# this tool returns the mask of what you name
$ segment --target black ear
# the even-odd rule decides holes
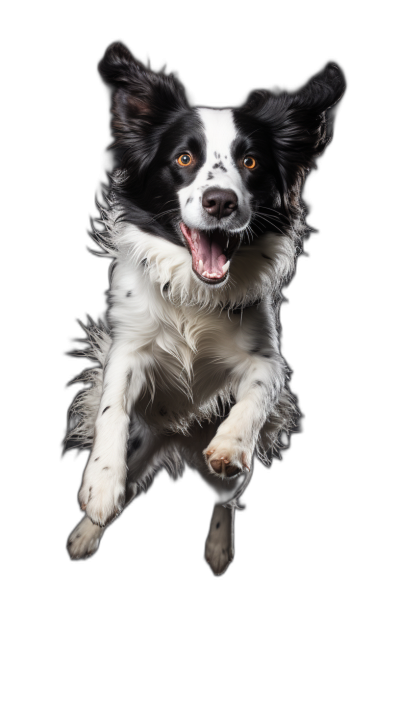
[[[284,191],[289,191],[315,164],[314,160],[325,148],[332,137],[333,129],[333,115],[332,108],[341,98],[345,90],[345,79],[340,67],[330,62],[320,73],[316,75],[299,91],[292,93],[283,92],[276,94],[262,90],[254,91],[240,110],[262,122],[269,134],[272,150],[275,157],[282,180]]]
[[[187,109],[189,105],[186,98],[184,88],[173,74],[167,75],[162,72],[154,72],[135,59],[128,49],[119,41],[109,46],[98,66],[99,71],[104,81],[113,88],[112,111],[113,116],[112,127],[117,147],[125,144],[133,135],[146,133],[150,127],[154,128],[166,122],[171,113]]]

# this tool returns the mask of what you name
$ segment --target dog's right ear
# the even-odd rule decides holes
[[[113,88],[112,111],[113,116],[112,127],[117,145],[121,146],[131,139],[133,135],[139,134],[143,138],[152,129],[165,123],[171,113],[184,110],[189,108],[183,86],[173,74],[167,75],[162,72],[154,72],[135,59],[126,46],[118,41],[109,46],[98,66],[99,71],[104,81]]]

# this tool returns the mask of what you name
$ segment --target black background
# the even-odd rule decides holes
[[[45,394],[46,418],[37,420],[43,486],[40,531],[45,547],[37,557],[60,596],[111,592],[138,601],[164,608],[167,601],[178,605],[178,618],[188,606],[197,611],[217,605],[216,617],[229,606],[232,618],[239,618],[243,606],[255,613],[260,623],[278,608],[329,614],[336,620],[355,603],[360,568],[365,556],[366,543],[360,523],[361,495],[359,470],[350,451],[355,385],[354,339],[357,325],[358,277],[356,258],[357,222],[352,211],[360,148],[354,140],[358,98],[357,35],[355,29],[330,10],[321,10],[317,24],[312,14],[259,17],[250,7],[248,17],[229,18],[224,12],[199,13],[197,21],[150,8],[108,19],[95,17],[85,26],[66,17],[65,26],[49,37],[51,52],[44,59],[49,78],[37,89],[45,97],[46,113],[40,117],[46,151],[46,184],[40,200],[48,218],[43,236],[47,257],[34,267],[43,301],[39,320],[46,349],[40,365],[40,399]],[[81,519],[77,498],[88,453],[62,452],[69,407],[80,386],[68,384],[91,364],[67,354],[78,348],[84,332],[78,323],[104,318],[110,260],[92,254],[98,248],[89,235],[91,219],[98,217],[95,201],[110,165],[109,98],[96,69],[108,45],[121,40],[141,62],[176,73],[186,89],[190,105],[220,108],[238,105],[252,89],[274,85],[295,89],[332,60],[344,70],[348,88],[337,110],[333,140],[307,180],[304,192],[308,224],[313,230],[298,261],[296,275],[283,292],[281,350],[292,372],[291,385],[302,414],[300,432],[292,435],[289,446],[268,470],[258,464],[235,517],[235,559],[221,577],[215,577],[204,560],[204,548],[212,511],[212,496],[197,476],[189,472],[177,482],[160,473],[147,493],[139,497],[105,533],[97,553],[86,561],[70,562],[66,549],[67,538]],[[38,484],[30,481],[31,497],[37,496]]]

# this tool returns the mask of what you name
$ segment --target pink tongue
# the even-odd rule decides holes
[[[212,242],[210,236],[200,231],[198,235],[199,242],[198,247],[198,254],[203,263],[203,272],[206,271],[211,274],[215,273],[218,275],[222,274],[222,269],[226,262],[226,258],[222,251],[221,247],[216,242]]]

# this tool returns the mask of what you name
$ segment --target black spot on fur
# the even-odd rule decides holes
[[[128,291],[126,294],[126,297],[130,297],[132,295],[132,291]]]
[[[223,164],[222,161],[220,161],[214,165],[213,166],[212,168],[215,169],[220,169],[225,172],[227,172],[227,170]]]
[[[105,467],[101,470],[105,471],[110,470],[110,467]]]
[[[108,406],[103,410],[102,415],[111,407],[109,406]]]
[[[207,176],[207,180],[211,180],[215,177],[214,176],[210,171]]]
[[[220,527],[220,523],[219,521],[216,525],[216,529],[218,529]]]
[[[144,267],[148,266],[147,265],[147,259],[143,259],[141,262],[141,265]]]
[[[94,462],[97,462],[98,461],[100,457],[96,457],[94,460]]]
[[[186,206],[187,205],[193,201],[193,197],[192,196],[188,198],[186,202]]]
[[[254,382],[254,386],[260,387],[261,388],[265,386],[263,382],[259,380],[258,380]]]
[[[164,284],[163,288],[163,292],[167,292],[168,291],[170,286],[170,282],[168,282]]]

